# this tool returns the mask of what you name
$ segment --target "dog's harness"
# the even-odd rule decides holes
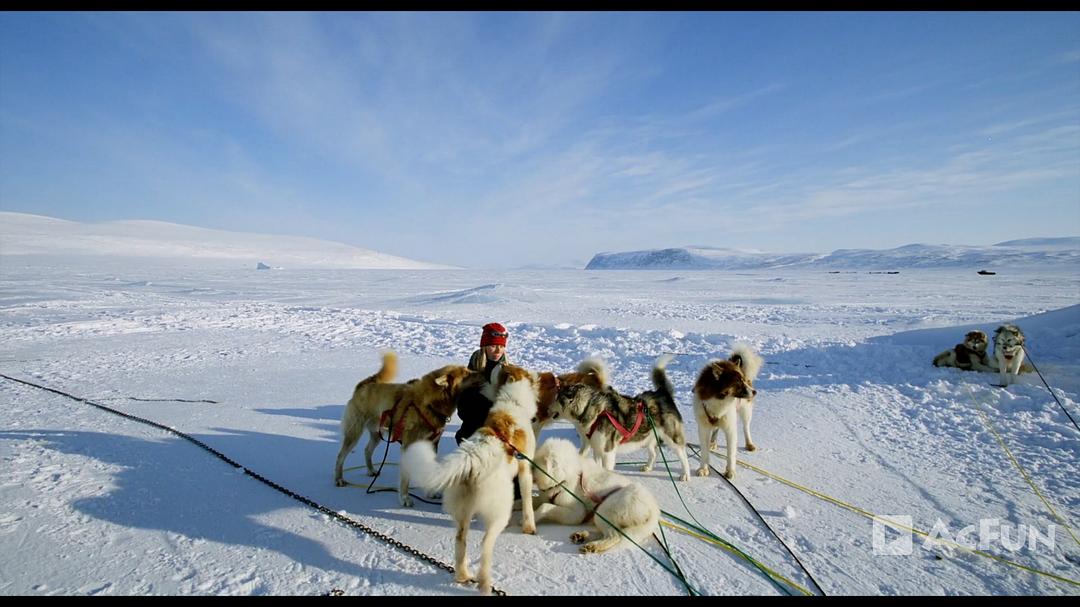
[[[584,484],[584,471],[579,474],[579,485],[594,505],[586,514],[581,524],[589,523],[593,518],[600,505],[607,499],[626,486],[616,487],[601,495],[594,494],[587,489]],[[555,500],[553,496],[552,501]]]
[[[445,424],[442,426],[437,425],[429,419],[415,402],[410,402],[409,406],[403,411],[396,425],[388,438],[384,439],[391,443],[402,441],[405,424],[405,419],[408,412],[409,408],[415,409],[421,420],[432,432],[429,440],[433,442],[441,436]],[[380,417],[379,427],[389,426],[389,420],[393,420],[393,415],[397,408],[399,401],[393,407],[383,413]]]
[[[602,410],[603,416],[598,416],[586,434],[586,438],[592,439],[591,437],[605,416],[623,437],[619,444],[624,444],[632,438],[640,428],[644,419],[644,401],[638,401],[637,416],[633,428],[629,430],[622,426],[606,408]]]
[[[712,426],[720,426],[720,419],[712,417],[709,412],[707,408],[703,406],[702,409],[707,419]]]

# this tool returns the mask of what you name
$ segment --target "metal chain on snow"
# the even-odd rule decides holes
[[[0,377],[21,384],[53,393],[94,407],[165,431],[193,443],[249,476],[300,502],[313,508],[337,521],[364,532],[406,553],[452,574],[456,572],[454,568],[406,544],[332,510],[269,479],[251,470],[199,440],[178,430],[144,418],[123,412],[78,396],[0,373]],[[501,596],[506,596],[506,592],[492,587],[492,593]],[[328,595],[334,595],[342,591],[334,588]]]

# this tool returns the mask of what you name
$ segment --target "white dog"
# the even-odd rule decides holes
[[[609,471],[592,458],[580,455],[578,449],[569,440],[553,438],[544,442],[537,451],[535,461],[540,470],[534,476],[541,493],[536,499],[536,522],[551,521],[562,524],[583,524],[592,519],[593,524],[601,533],[600,537],[585,544],[591,534],[585,529],[569,536],[575,544],[583,544],[579,550],[583,553],[601,553],[619,544],[623,536],[602,519],[609,521],[639,545],[658,529],[660,509],[654,497],[645,487],[617,473]],[[568,493],[569,491],[591,504],[588,508]]]
[[[1025,352],[1024,347],[1025,337],[1020,328],[1012,324],[1005,324],[996,329],[994,335],[994,357],[997,363],[1000,376],[1000,385],[1007,386],[1015,381],[1019,373],[1031,371],[1029,367],[1024,365]]]
[[[483,426],[440,462],[436,457],[433,446],[428,441],[418,441],[406,448],[402,457],[402,467],[413,482],[430,491],[443,491],[443,508],[456,521],[455,578],[460,584],[472,580],[466,557],[466,539],[472,517],[479,516],[485,527],[478,583],[483,594],[491,594],[491,565],[495,540],[510,521],[514,500],[512,483],[516,475],[523,496],[532,496],[531,464],[514,456],[519,452],[532,457],[536,447],[530,420],[535,416],[539,382],[535,375],[519,367],[504,365],[493,372],[491,384],[493,406]],[[535,533],[533,503],[531,499],[523,499],[523,533]]]
[[[746,345],[735,345],[730,359],[710,361],[702,370],[693,388],[693,405],[699,432],[701,450],[700,455],[701,465],[697,472],[698,476],[709,476],[709,453],[715,444],[717,431],[723,429],[726,441],[727,463],[724,476],[733,481],[736,474],[737,452],[737,441],[736,414],[742,419],[747,451],[756,451],[750,432],[754,398],[757,393],[752,384],[764,361]]]

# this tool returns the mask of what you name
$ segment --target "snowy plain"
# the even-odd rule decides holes
[[[332,473],[343,407],[357,381],[375,372],[383,349],[399,353],[402,380],[469,359],[483,323],[496,320],[509,327],[511,360],[533,370],[569,371],[590,354],[606,359],[614,386],[628,394],[648,389],[651,364],[663,352],[677,354],[668,369],[692,441],[697,442],[689,392],[695,375],[708,359],[727,355],[736,341],[749,343],[765,357],[752,428],[759,451],[741,452],[739,460],[876,515],[910,516],[914,527],[928,531],[939,523],[952,533],[985,520],[1047,532],[1057,521],[1018,473],[978,413],[983,411],[1042,494],[1075,531],[1080,516],[1080,436],[1036,375],[1006,389],[994,388],[998,376],[931,367],[932,356],[956,344],[966,330],[1016,321],[1026,333],[1032,358],[1075,419],[1080,419],[1080,274],[1072,267],[999,267],[995,276],[978,276],[973,268],[907,269],[892,275],[820,270],[699,271],[255,270],[253,264],[232,269],[113,257],[5,255],[0,242],[0,373],[70,393],[189,433],[252,471],[444,562],[453,562],[451,519],[434,505],[401,508],[394,493],[367,494],[360,450],[347,459],[347,479],[362,486],[335,488]],[[184,440],[58,395],[0,378],[0,595],[318,595],[338,590],[348,595],[476,594],[475,586],[455,584],[451,575],[273,490]],[[993,540],[984,551],[1043,573],[916,539],[910,556],[874,554],[872,519],[743,467],[735,482],[829,595],[1080,595],[1080,545],[1059,525],[1053,547],[1037,543],[1014,551]],[[635,548],[582,556],[567,538],[577,527],[542,524],[534,537],[511,525],[496,541],[495,586],[511,595],[685,595],[683,584]],[[802,587],[815,588],[799,566],[726,483],[715,475],[678,484],[687,508],[710,530]],[[697,538],[665,528],[674,557],[694,589],[704,595],[779,594],[778,588],[744,560]],[[629,464],[618,469],[647,485],[666,512],[689,518],[662,466],[646,474]],[[396,486],[398,450],[394,445],[378,485]],[[438,452],[449,453],[459,420],[451,418]],[[555,425],[540,436],[575,437],[569,425]],[[475,563],[481,534],[476,524],[468,546]],[[645,547],[663,561],[658,544]],[[641,451],[619,461],[641,461]]]

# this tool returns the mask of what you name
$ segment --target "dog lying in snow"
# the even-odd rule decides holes
[[[665,368],[672,356],[666,355],[658,358],[652,371],[653,390],[630,397],[621,394],[611,387],[597,388],[589,384],[572,385],[561,390],[550,409],[552,419],[562,418],[571,421],[582,435],[586,437],[595,457],[608,470],[614,470],[616,453],[644,448],[648,450],[649,458],[642,471],[651,471],[657,458],[655,434],[646,419],[646,410],[656,426],[657,432],[666,443],[674,447],[682,465],[681,480],[689,480],[689,464],[687,459],[683,420],[674,400],[674,390],[666,374]]]
[[[488,396],[494,403],[484,425],[441,461],[437,460],[433,446],[425,441],[416,442],[405,449],[402,458],[402,470],[419,485],[431,491],[443,491],[443,509],[454,518],[456,525],[455,562],[455,579],[462,583],[473,579],[467,564],[466,541],[470,523],[475,514],[485,525],[478,581],[482,593],[491,594],[491,565],[495,540],[509,523],[514,502],[512,481],[516,475],[522,496],[531,497],[533,481],[531,467],[527,460],[518,460],[515,456],[520,453],[532,458],[536,447],[531,422],[536,413],[538,377],[522,368],[505,364],[493,371]],[[528,534],[536,533],[532,499],[523,499],[522,531]]]
[[[741,418],[744,430],[747,452],[756,450],[750,432],[753,402],[757,393],[752,384],[764,361],[746,345],[735,345],[730,359],[710,361],[702,370],[693,388],[693,404],[698,427],[701,448],[700,455],[701,465],[697,472],[698,476],[708,476],[710,472],[709,464],[710,452],[714,447],[718,430],[724,430],[726,444],[727,464],[724,476],[733,481],[736,474],[737,452],[737,430],[735,422],[736,414]]]
[[[611,527],[604,519],[616,526],[639,545],[657,530],[661,510],[653,496],[644,486],[617,473],[606,470],[592,458],[582,456],[571,442],[561,438],[550,438],[537,449],[535,460],[538,470],[534,476],[541,495],[536,497],[535,514],[537,523],[548,521],[570,525],[591,522],[602,533],[599,538],[589,541],[590,532],[586,530],[575,532],[569,537],[574,544],[581,544],[580,553],[599,553],[611,549],[622,541],[623,536]],[[588,508],[567,492],[571,492],[591,504]]]
[[[933,359],[934,366],[941,367],[954,367],[967,370],[990,372],[997,370],[995,366],[991,365],[987,350],[989,343],[987,336],[983,331],[973,330],[966,334],[963,342],[957,345],[952,349],[942,352]]]

